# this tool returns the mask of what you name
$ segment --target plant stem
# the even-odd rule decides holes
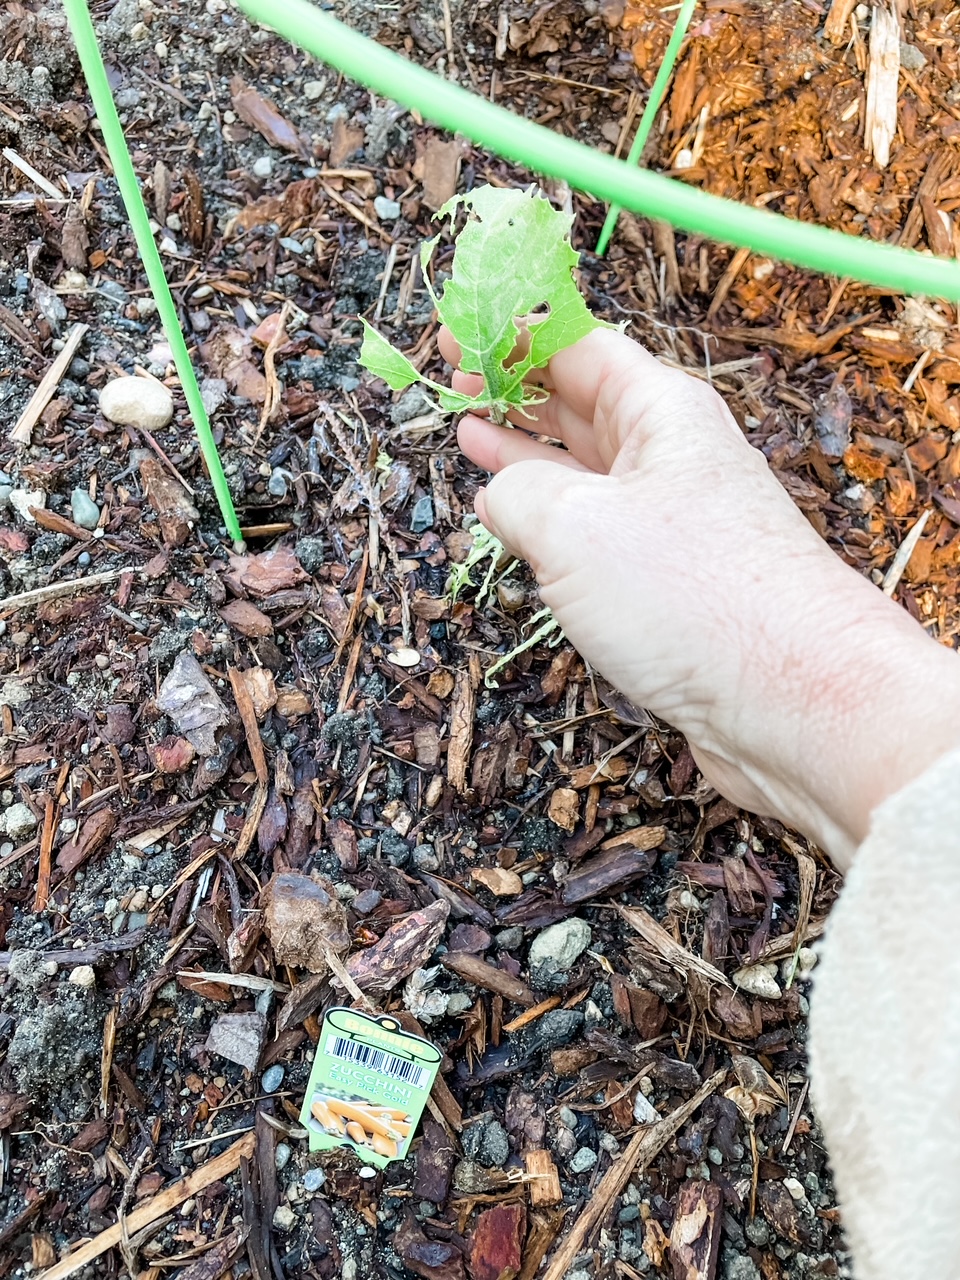
[[[86,0],[64,0],[65,9],[95,111],[146,275],[156,303],[193,422],[197,437],[229,536],[235,543],[243,543],[239,523],[181,328],[176,308],[149,222],[148,216],[110,88]]]

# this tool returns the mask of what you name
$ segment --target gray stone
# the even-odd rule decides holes
[[[100,523],[100,509],[90,496],[85,489],[74,489],[70,497],[70,513],[73,517],[74,525],[79,525],[83,529],[95,529]]]
[[[915,73],[920,71],[927,65],[927,58],[919,48],[908,43],[900,42],[900,63],[907,71]]]
[[[410,524],[411,533],[418,534],[423,533],[434,525],[434,511],[432,499],[429,495],[425,495],[416,502],[411,515]]]
[[[507,1134],[502,1124],[496,1120],[492,1120],[485,1126],[479,1154],[479,1161],[488,1167],[502,1167],[506,1162],[509,1156],[509,1142]]]
[[[388,199],[382,195],[378,195],[374,200],[374,207],[378,217],[382,221],[394,221],[400,217],[401,213],[401,207],[398,201]]]
[[[273,1226],[278,1230],[285,1233],[291,1231],[297,1222],[296,1215],[289,1205],[281,1204],[276,1210],[273,1216]]]
[[[305,1191],[311,1194],[320,1190],[326,1180],[326,1176],[323,1170],[319,1168],[310,1168],[305,1172],[303,1182]]]
[[[418,869],[430,872],[438,871],[440,864],[432,845],[425,843],[416,846],[412,853],[412,861]]]
[[[294,548],[296,558],[305,572],[314,576],[325,564],[326,544],[323,538],[319,536],[309,536],[299,539]]]
[[[535,985],[548,985],[566,973],[592,941],[592,931],[586,922],[576,916],[547,927],[539,933],[530,947],[529,960],[530,969]]]
[[[272,1093],[279,1089],[283,1081],[285,1073],[284,1067],[278,1064],[273,1064],[264,1072],[261,1078],[261,1087],[265,1093]]]
[[[767,1245],[770,1239],[770,1229],[765,1220],[759,1217],[755,1217],[746,1221],[744,1225],[744,1231],[748,1240],[757,1247],[763,1247]]]
[[[724,1274],[725,1280],[761,1280],[760,1273],[749,1255],[738,1255],[729,1260],[725,1265]]]
[[[570,1169],[575,1173],[579,1174],[584,1173],[593,1168],[597,1161],[597,1154],[589,1148],[585,1147],[581,1147],[574,1153],[569,1162]]]
[[[501,931],[495,935],[495,939],[498,949],[505,951],[512,951],[517,949],[523,942],[523,929],[519,926],[515,926]]]
[[[266,155],[258,157],[253,163],[252,168],[253,175],[260,178],[267,178],[271,176],[273,169],[273,163],[271,157]]]
[[[279,1143],[275,1150],[275,1166],[278,1171],[282,1171],[290,1161],[292,1154],[292,1149],[287,1143]]]

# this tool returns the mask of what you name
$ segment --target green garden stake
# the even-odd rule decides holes
[[[636,165],[641,157],[655,119],[663,99],[696,5],[697,0],[684,0],[642,115],[626,163]],[[603,256],[614,233],[621,209],[619,205],[613,203],[609,209],[596,248],[597,256]]]
[[[179,321],[176,308],[149,222],[148,216],[108,81],[86,0],[63,0],[76,48],[145,272],[156,303],[193,422],[200,447],[229,536],[238,545],[243,541],[238,519]]]

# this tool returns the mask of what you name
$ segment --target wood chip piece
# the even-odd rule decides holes
[[[670,1234],[670,1259],[674,1280],[715,1280],[722,1226],[723,1194],[719,1184],[698,1180],[692,1180],[683,1184],[678,1197],[676,1212]]]
[[[535,1149],[525,1152],[523,1156],[527,1174],[533,1180],[528,1183],[531,1205],[535,1207],[559,1204],[562,1199],[562,1190],[557,1169],[549,1149]]]
[[[873,5],[869,55],[866,83],[865,144],[872,152],[878,167],[885,168],[889,162],[891,145],[897,131],[897,112],[899,81],[901,32],[896,4],[885,0]]]

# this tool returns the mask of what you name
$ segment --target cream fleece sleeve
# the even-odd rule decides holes
[[[849,1245],[853,1254],[856,1280],[956,1280],[960,1275],[960,751],[953,751],[877,809],[830,920],[813,993],[810,1036],[812,1094],[827,1141]]]

